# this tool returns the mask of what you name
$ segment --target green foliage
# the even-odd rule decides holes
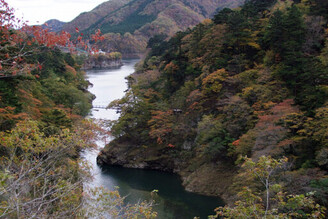
[[[152,0],[146,0],[135,6],[138,9],[131,11],[133,12],[129,14],[124,18],[123,22],[117,23],[119,24],[112,22],[102,22],[104,18],[103,18],[99,20],[88,29],[88,32],[92,32],[91,30],[98,28],[99,28],[99,23],[103,24],[102,25],[101,28],[103,33],[121,33],[119,34],[131,33],[145,25],[145,24],[150,23],[157,18],[153,15],[150,15],[142,14],[142,12],[145,8],[151,1]],[[134,3],[136,1],[132,1],[124,7],[128,7]]]
[[[263,13],[264,11],[269,9],[269,7],[273,5],[277,0],[246,0],[245,2],[242,10],[249,16],[251,17],[253,16],[257,16],[259,12],[261,12]]]
[[[114,25],[104,25],[103,27],[103,31],[105,32],[118,33],[123,34],[127,32],[132,33],[136,30],[137,30],[143,26],[148,23],[151,23],[155,18],[154,16],[142,15],[138,14],[134,14],[132,15],[131,15],[121,23]]]
[[[202,148],[203,154],[211,159],[216,159],[219,157],[223,157],[226,155],[229,143],[231,143],[233,140],[224,128],[222,124],[219,120],[214,119],[212,115],[208,115],[210,116],[203,116],[202,120],[198,124],[198,129],[197,134],[196,141]]]
[[[16,112],[20,112],[21,110],[21,106],[19,103],[19,99],[17,93],[15,92],[19,83],[19,80],[12,79],[8,78],[9,79],[4,79],[0,80],[0,92],[1,96],[0,103],[0,107],[5,107],[7,106],[16,107]]]
[[[327,169],[328,159],[327,149],[328,145],[327,140],[327,107],[322,107],[317,109],[313,118],[304,116],[303,114],[291,114],[283,119],[284,125],[289,129],[292,134],[291,138],[294,142],[294,149],[296,153],[299,157],[301,163],[308,161],[314,162],[315,165],[319,166],[324,169]]]
[[[257,162],[254,162],[250,159],[246,159],[244,166],[248,174],[251,174],[265,186],[266,197],[265,202],[258,193],[254,193],[251,189],[244,187],[242,191],[238,195],[240,200],[236,201],[234,207],[220,207],[216,209],[217,215],[210,218],[217,218],[221,217],[228,218],[325,218],[326,214],[326,208],[321,206],[314,201],[312,192],[305,195],[287,195],[279,184],[275,184],[272,182],[272,178],[277,171],[283,167],[287,161],[287,158],[283,158],[279,160],[269,157],[261,156]]]
[[[158,56],[162,55],[167,47],[167,42],[164,40],[169,36],[163,34],[157,35],[156,35],[148,40],[147,48],[151,48],[151,50],[147,57]],[[145,59],[145,63],[147,62]]]
[[[87,93],[85,93],[77,88],[72,84],[66,84],[63,82],[58,78],[55,79],[51,78],[50,79],[46,79],[42,81],[43,86],[47,88],[46,95],[51,99],[55,102],[54,103],[59,105],[61,104],[68,108],[72,109],[72,112],[78,115],[86,116],[88,114],[91,107],[90,95]]]
[[[109,108],[113,108],[117,110],[122,114],[119,120],[114,122],[111,129],[112,133],[115,137],[119,137],[123,136],[130,139],[134,139],[135,143],[141,143],[145,141],[148,137],[148,130],[144,127],[148,127],[147,123],[150,119],[151,115],[150,110],[151,109],[148,103],[137,97],[130,91],[129,91],[124,98],[120,100],[114,101],[110,103]]]
[[[12,218],[18,217],[27,218],[44,215],[51,217],[65,217],[77,215],[78,207],[81,199],[80,174],[83,172],[78,163],[74,158],[78,153],[77,148],[85,146],[82,140],[77,133],[72,133],[67,130],[63,130],[59,135],[46,137],[39,129],[36,122],[26,121],[17,125],[14,129],[9,132],[0,132],[1,143],[0,147],[3,151],[0,164],[1,170],[0,169],[1,182],[0,190],[1,204],[0,213],[1,217]]]
[[[42,120],[43,132],[47,135],[51,135],[58,134],[61,130],[62,129],[67,128],[71,128],[72,126],[72,121],[64,111],[60,109],[52,109],[52,110],[44,112],[42,116]]]
[[[313,15],[325,16],[327,19],[328,9],[328,5],[327,1],[323,0],[308,0],[308,1],[310,5],[310,14]]]
[[[253,114],[254,110],[243,100],[237,96],[235,96],[230,98],[226,105],[220,110],[220,112],[222,119],[223,124],[225,128],[228,132],[230,136],[236,139],[240,137],[242,134],[247,132],[247,131],[255,126],[255,122],[257,121],[257,117]]]
[[[44,48],[42,52],[42,53],[36,55],[36,57],[35,57],[39,63],[42,63],[41,78],[46,78],[53,74],[59,75],[63,76],[65,71],[65,62],[64,55],[58,48],[53,50],[48,48]]]
[[[326,178],[321,178],[323,179],[318,179],[312,180],[310,186],[317,191],[314,195],[315,195],[316,200],[318,200],[325,206],[327,206],[327,197],[326,199],[328,192],[328,179]]]
[[[214,16],[213,21],[217,24],[222,24],[226,22],[230,18],[228,17],[234,13],[233,10],[232,10],[228,8],[224,8],[224,9],[220,11]]]

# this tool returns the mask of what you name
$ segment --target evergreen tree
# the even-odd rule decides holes
[[[256,16],[261,12],[265,11],[266,10],[276,2],[276,0],[246,0],[244,5],[242,9],[243,13],[248,17],[252,17]]]

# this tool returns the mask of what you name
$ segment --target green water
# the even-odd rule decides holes
[[[107,166],[102,168],[102,176],[108,178],[109,185],[104,186],[110,188],[114,185],[119,186],[120,195],[127,196],[126,201],[130,203],[135,203],[139,201],[155,199],[155,203],[154,210],[158,212],[158,218],[175,218],[181,218],[182,219],[193,218],[197,216],[201,218],[207,218],[208,215],[213,215],[215,207],[222,206],[223,202],[219,198],[200,195],[185,191],[178,176],[174,174],[163,172],[149,170],[131,169],[113,166]],[[151,192],[155,189],[159,191],[156,196],[151,196]]]

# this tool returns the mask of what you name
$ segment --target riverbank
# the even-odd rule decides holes
[[[226,162],[207,162],[204,160],[198,158],[188,159],[184,156],[178,155],[176,150],[171,148],[156,146],[152,147],[138,146],[129,141],[120,139],[121,140],[116,139],[107,145],[99,154],[97,158],[98,165],[102,166],[113,165],[128,168],[145,169],[163,171],[178,174],[182,180],[182,184],[187,191],[208,196],[213,196],[222,198],[225,203],[232,203],[232,195],[229,191],[229,187],[233,182],[233,178],[237,173],[237,169]]]

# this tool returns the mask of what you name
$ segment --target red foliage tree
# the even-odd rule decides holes
[[[173,130],[173,124],[174,126],[173,119],[173,110],[169,110],[165,112],[160,111],[156,111],[152,112],[152,118],[148,123],[150,126],[150,130],[149,134],[151,138],[156,139],[158,144],[160,144],[167,143],[169,147],[174,147],[173,145],[168,142],[171,134]]]
[[[75,42],[70,41],[71,35],[64,31],[58,34],[50,31],[39,26],[30,26],[21,20],[15,17],[13,8],[11,8],[5,0],[0,0],[0,77],[11,77],[19,75],[27,75],[34,69],[42,68],[39,63],[32,63],[26,58],[41,51],[42,46],[50,48],[57,47],[63,47],[68,48],[72,51],[76,48],[82,48],[90,52],[94,52],[98,50],[94,47],[91,47],[88,40],[82,40],[82,33]],[[95,42],[103,39],[100,30],[97,30],[95,34],[90,37]]]

